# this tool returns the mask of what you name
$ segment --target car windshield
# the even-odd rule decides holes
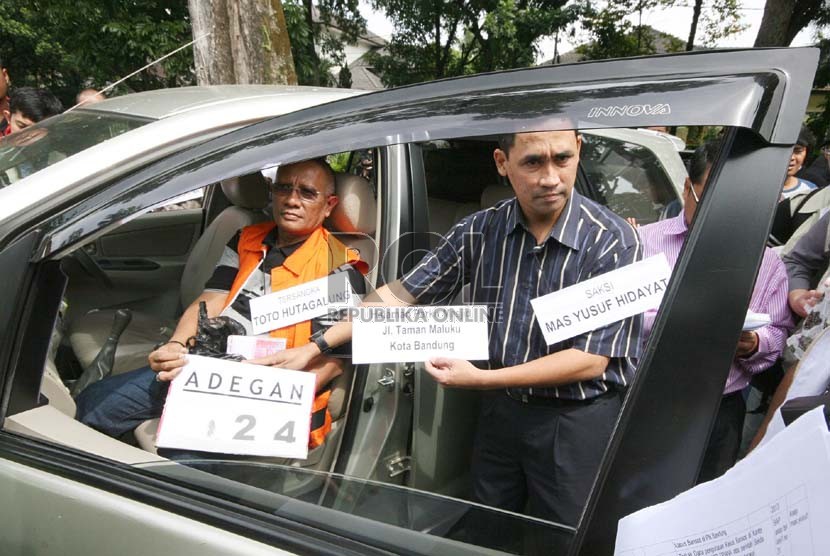
[[[0,140],[0,187],[4,187],[24,178],[83,150],[151,122],[151,119],[94,111],[74,111],[54,117]]]

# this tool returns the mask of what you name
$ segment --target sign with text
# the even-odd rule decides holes
[[[280,369],[192,355],[188,355],[188,363],[171,383],[159,428],[157,447],[234,454],[294,458],[303,459],[307,457],[312,403],[315,392],[315,377],[313,373]]]
[[[338,273],[249,300],[253,327],[253,333],[257,335],[324,315],[339,308],[354,306],[356,302],[346,273]]]
[[[671,274],[671,267],[662,253],[532,300],[531,304],[548,346],[589,331],[594,330],[659,306]]]
[[[459,306],[421,307],[364,307],[349,310],[353,321],[352,358],[354,364],[406,362],[423,362],[437,355],[469,360],[485,360],[489,359],[488,340],[488,312],[485,306]]]

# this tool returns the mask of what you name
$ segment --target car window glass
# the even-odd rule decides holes
[[[580,160],[582,172],[578,186],[584,194],[606,206],[623,218],[632,218],[642,225],[679,214],[681,206],[680,196],[686,172],[681,156],[683,141],[675,137],[648,130],[626,129],[586,130],[581,133],[583,139]],[[504,199],[513,197],[513,192],[504,177],[498,175],[492,154],[497,145],[494,139],[462,139],[421,143],[427,192],[430,231],[442,235],[463,217]]]
[[[97,144],[149,123],[149,119],[106,113],[77,110],[53,117],[0,140],[0,186],[7,186],[57,162]]]

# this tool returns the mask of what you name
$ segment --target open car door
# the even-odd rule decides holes
[[[576,527],[542,524],[554,533],[545,553],[593,555],[612,554],[617,520],[642,507],[668,499],[694,483],[734,353],[790,153],[803,117],[818,56],[815,49],[773,49],[699,53],[528,69],[446,80],[356,97],[286,115],[241,129],[156,162],[96,190],[81,189],[0,222],[0,261],[6,269],[0,315],[0,358],[4,392],[3,416],[7,421],[47,403],[39,391],[49,340],[65,282],[57,259],[162,201],[224,179],[327,154],[379,149],[377,192],[381,214],[377,237],[381,282],[399,277],[426,243],[418,235],[426,193],[407,146],[416,143],[541,130],[710,125],[724,125],[723,151],[711,171],[710,181],[671,280],[657,320],[581,520]],[[354,510],[329,493],[315,500],[274,502],[268,512],[243,510],[246,500],[224,500],[222,491],[178,473],[175,485],[167,494],[158,482],[167,477],[158,467],[131,467],[88,455],[82,446],[61,446],[3,431],[0,435],[0,459],[53,472],[64,480],[89,484],[112,494],[141,500],[146,506],[187,513],[191,519],[302,553],[331,553],[338,537],[349,548],[417,554],[473,551],[453,535],[454,527],[424,527],[420,519],[400,520],[390,527],[383,512],[350,515],[313,504]],[[338,448],[338,469],[377,479],[377,468],[398,458],[404,479],[407,458],[442,458],[442,453],[418,454],[431,445],[422,441],[408,454],[410,428],[400,422],[409,418],[412,383],[403,380],[407,367],[392,368],[393,387],[385,388],[386,369],[382,365],[374,370],[357,368],[344,435]],[[366,423],[378,405],[389,410],[371,426]],[[128,519],[152,526],[151,520],[131,515]]]

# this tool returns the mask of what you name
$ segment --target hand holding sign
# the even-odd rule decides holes
[[[151,369],[157,373],[157,379],[162,382],[171,381],[176,377],[187,362],[186,355],[188,351],[184,346],[174,342],[168,342],[152,352],[148,357],[148,361]]]
[[[469,361],[442,357],[436,357],[425,362],[425,368],[430,375],[441,385],[447,387],[470,388],[482,388],[485,377],[481,374],[487,372],[479,369],[473,365]]]

